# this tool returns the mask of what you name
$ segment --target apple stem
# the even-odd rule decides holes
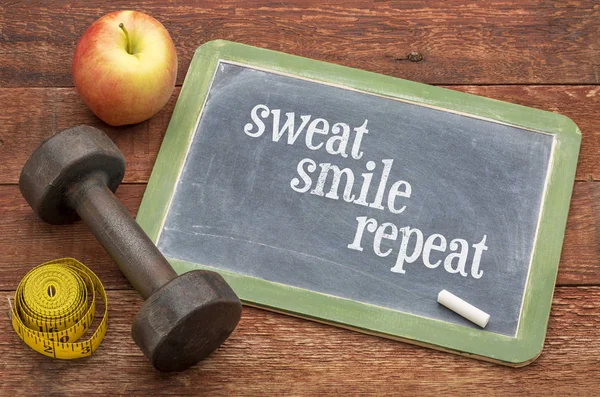
[[[133,54],[131,48],[131,44],[128,32],[124,26],[124,24],[120,22],[119,26],[123,31],[126,37],[127,43],[127,51],[129,54]]]

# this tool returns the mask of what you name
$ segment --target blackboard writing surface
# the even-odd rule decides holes
[[[271,69],[221,56],[214,60],[201,86],[204,99],[188,136],[177,177],[168,179],[172,187],[155,239],[160,250],[173,262],[199,265],[242,277],[246,283],[263,282],[277,292],[267,298],[248,288],[247,302],[370,331],[354,321],[343,322],[317,313],[341,311],[340,301],[426,321],[473,338],[479,333],[494,340],[519,339],[529,281],[543,218],[543,210],[559,139],[552,131],[517,125],[411,98],[392,97],[332,81],[307,78],[305,74]],[[438,291],[447,289],[492,315],[484,331],[436,303]],[[324,297],[320,304],[328,308],[297,311],[286,292],[292,289]],[[451,349],[452,345],[425,339],[421,342]],[[394,336],[412,339],[398,331]]]
[[[437,292],[445,288],[451,289],[492,315],[487,330],[513,336],[516,332],[553,140],[552,136],[380,97],[221,62],[218,68],[174,196],[158,245],[165,255],[255,277],[414,314],[477,327],[436,303]],[[485,236],[488,249],[482,254],[480,279],[425,266],[421,259],[406,265],[405,274],[391,272],[399,246],[398,241],[385,240],[382,251],[392,249],[392,253],[382,259],[373,252],[373,233],[364,232],[362,252],[346,248],[353,242],[360,216],[420,229],[425,237],[438,232],[449,240],[459,237],[476,244]],[[382,167],[381,159],[394,159],[389,180],[407,180],[412,186],[411,198],[405,201],[407,209],[400,214],[292,190],[290,182],[298,177],[297,164],[304,158],[353,170],[356,182],[366,170],[366,161],[375,161],[374,178]],[[368,119],[368,132],[362,142],[363,158],[358,160],[332,155],[323,150],[310,150],[299,137],[291,146],[284,137],[278,142],[272,140],[273,116],[265,118],[265,134],[254,138],[244,133],[244,127],[251,122],[252,109],[260,103],[283,114],[289,112],[356,126]],[[324,191],[328,191],[334,175],[330,171]],[[439,251],[431,261],[444,259],[445,255]],[[373,188],[365,201],[373,198],[377,189]],[[358,195],[359,183],[352,192]]]

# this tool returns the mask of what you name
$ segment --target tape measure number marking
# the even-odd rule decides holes
[[[75,359],[91,355],[99,346],[106,333],[108,318],[107,296],[103,286],[98,278],[89,268],[72,258],[62,258],[39,265],[26,274],[18,286],[11,312],[13,328],[24,342],[34,350],[47,356],[62,359]],[[104,316],[89,340],[77,342],[93,323],[95,316],[97,294],[101,297],[104,303]]]

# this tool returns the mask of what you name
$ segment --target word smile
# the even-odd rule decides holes
[[[412,192],[412,185],[406,180],[389,181],[394,159],[381,159],[382,167],[378,168],[374,160],[366,161],[365,167],[368,172],[362,172],[359,176],[350,168],[342,168],[330,162],[317,163],[312,158],[304,158],[296,165],[297,176],[291,179],[290,188],[297,193],[318,196],[384,211],[396,215],[401,214],[407,209]],[[427,269],[443,268],[446,272],[479,279],[483,276],[482,261],[483,253],[489,249],[486,245],[487,235],[483,236],[479,243],[471,244],[466,239],[456,238],[449,241],[444,236],[435,232],[426,238],[420,229],[408,226],[399,228],[393,223],[387,222],[379,224],[376,219],[359,216],[353,242],[347,245],[348,249],[363,252],[362,241],[365,232],[374,234],[372,251],[379,257],[388,257],[393,249],[381,250],[382,240],[397,241],[401,234],[400,243],[395,264],[390,270],[395,273],[406,274],[405,265],[420,260]],[[326,119],[305,115],[296,116],[296,112],[287,112],[283,121],[280,109],[271,109],[263,104],[258,104],[250,111],[250,120],[243,128],[245,134],[253,138],[259,138],[265,134],[268,124],[272,125],[271,140],[277,144],[285,135],[287,146],[301,141],[311,151],[323,150],[333,156],[361,160],[364,154],[360,147],[368,132],[368,118],[360,126],[352,127],[346,122],[331,123]]]

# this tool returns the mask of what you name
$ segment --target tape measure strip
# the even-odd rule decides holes
[[[18,285],[11,313],[13,328],[24,342],[34,350],[47,356],[62,359],[74,359],[89,356],[98,348],[106,333],[108,318],[107,296],[103,286],[97,276],[87,267],[73,258],[64,258],[51,261],[38,266],[28,272]],[[97,294],[104,300],[104,316],[90,339],[80,342],[76,342],[93,323],[95,316]]]

